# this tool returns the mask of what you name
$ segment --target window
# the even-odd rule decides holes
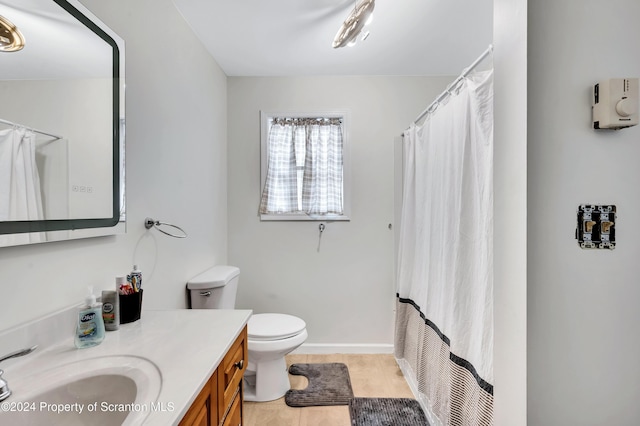
[[[348,163],[346,129],[347,116],[346,112],[334,113],[270,113],[262,111],[261,116],[261,186],[262,190],[259,211],[262,220],[348,220],[347,167]]]

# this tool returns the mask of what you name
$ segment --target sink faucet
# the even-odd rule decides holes
[[[11,353],[4,356],[0,357],[0,362],[4,361],[8,359],[23,356],[28,354],[34,351],[38,347],[35,345],[30,348],[22,349]],[[3,370],[0,370],[0,402],[5,400],[11,395],[11,391],[8,387],[7,382],[2,378]]]

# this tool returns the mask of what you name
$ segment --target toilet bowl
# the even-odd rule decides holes
[[[249,362],[245,376],[245,401],[271,401],[282,397],[290,387],[286,364],[284,356],[298,348],[307,338],[306,323],[298,317],[284,314],[265,313],[252,315],[248,324],[248,342]]]
[[[253,314],[248,321],[248,366],[245,373],[244,396],[245,401],[271,401],[281,397],[291,388],[284,356],[300,346],[307,338],[306,324],[303,320],[292,315],[273,313]],[[187,285],[192,309],[234,309],[239,275],[239,268],[232,266],[214,266],[188,281]]]

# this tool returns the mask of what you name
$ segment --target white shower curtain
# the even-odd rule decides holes
[[[403,200],[399,248],[397,281],[398,285],[395,348],[396,356],[417,385],[421,398],[431,413],[442,425],[492,425],[493,385],[493,277],[492,238],[493,232],[492,179],[493,104],[492,71],[473,72],[462,80],[458,92],[428,117],[422,126],[413,125],[405,132],[403,144],[404,160]]]
[[[37,220],[43,220],[43,210],[39,176],[35,158],[35,148],[36,136],[33,131],[17,126],[11,129],[0,130],[0,221]],[[0,245],[26,243],[43,241],[43,234],[38,232],[20,234],[0,235]]]

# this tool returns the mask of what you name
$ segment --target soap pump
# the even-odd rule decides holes
[[[96,302],[96,298],[91,287],[89,287],[88,294],[85,299],[84,305],[79,309],[75,337],[75,346],[78,348],[83,348],[95,346],[101,343],[105,335],[105,329],[102,314],[101,303]]]

